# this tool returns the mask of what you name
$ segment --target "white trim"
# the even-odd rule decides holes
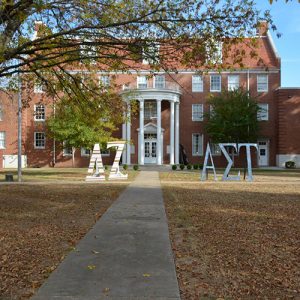
[[[281,59],[278,51],[274,42],[272,35],[271,36],[269,29],[267,32],[267,36],[266,36],[269,40],[271,47],[277,59]]]
[[[41,131],[35,131],[34,134],[34,149],[45,149],[46,145],[46,136],[45,132]],[[44,135],[44,146],[36,146],[36,134],[38,133],[43,133]]]

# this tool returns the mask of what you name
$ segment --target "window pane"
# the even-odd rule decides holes
[[[219,75],[211,75],[210,80],[210,91],[217,91],[217,92],[221,91],[221,76]]]
[[[147,88],[147,77],[145,76],[138,76],[137,79],[137,87],[140,88]]]
[[[192,121],[202,121],[203,119],[203,104],[193,104],[192,107]]]
[[[268,104],[258,104],[259,108],[259,111],[257,113],[257,119],[260,121],[267,121],[268,119]]]
[[[144,106],[144,118],[149,120],[150,119],[157,118],[157,105],[156,101],[145,101]]]
[[[35,132],[34,135],[35,148],[45,148],[45,133],[43,132]]]
[[[163,75],[156,75],[154,81],[155,79],[155,88],[165,88],[165,76]]]
[[[229,92],[230,90],[234,90],[239,88],[239,75],[229,75],[228,78],[228,88]]]
[[[268,75],[266,74],[260,74],[262,75],[257,75],[257,91],[260,92],[268,91]]]
[[[193,156],[201,156],[203,151],[202,150],[203,140],[203,136],[199,134],[193,134],[192,137],[192,151]]]
[[[42,104],[38,104],[40,105],[35,105],[34,108],[34,120],[39,121],[44,121],[45,119],[45,106]]]
[[[100,78],[100,85],[104,87],[106,87],[110,85],[110,77],[107,75],[101,75]]]
[[[193,75],[192,78],[192,92],[202,92],[203,90],[203,80],[202,76],[198,75]]]
[[[0,149],[4,149],[6,146],[6,132],[4,131],[0,131]]]

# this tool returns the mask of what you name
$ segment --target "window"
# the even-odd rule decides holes
[[[209,107],[210,109],[209,114],[210,112],[210,116],[214,116],[215,112],[214,113],[214,108],[211,104]]]
[[[147,121],[148,120],[152,119],[157,118],[157,102],[155,101],[145,101],[144,106],[144,117]]]
[[[43,132],[34,132],[34,148],[37,149],[44,149],[45,147],[45,133]]]
[[[34,120],[37,121],[45,121],[45,106],[42,104],[37,104],[39,105],[34,105]]]
[[[34,84],[34,93],[43,93],[44,91],[44,87],[42,83],[38,81]]]
[[[202,135],[198,133],[194,133],[196,134],[192,134],[192,155],[195,156],[202,156],[203,154],[203,135]]]
[[[210,91],[213,92],[221,92],[221,75],[211,75],[210,78]]]
[[[154,78],[155,88],[165,88],[165,76],[163,75],[156,75]]]
[[[72,147],[68,146],[67,147],[67,142],[64,141],[63,144],[63,156],[72,156]]]
[[[210,144],[211,148],[211,151],[212,155],[213,155],[218,156],[216,155],[221,155],[221,149],[218,144]]]
[[[257,113],[257,119],[260,121],[268,121],[268,104],[258,104],[259,108],[258,112]]]
[[[268,76],[267,74],[263,74],[261,75],[257,75],[257,91],[260,92],[267,92],[268,90]]]
[[[222,46],[223,46],[222,42],[217,42],[213,40],[209,42],[209,45],[207,42],[206,49],[206,63],[211,64],[221,64],[222,62]]]
[[[0,131],[0,149],[5,149],[6,147],[6,132],[4,131]]]
[[[107,75],[101,75],[99,79],[100,83],[100,85],[104,87],[108,87],[110,84],[110,77]]]
[[[150,44],[146,47],[143,50],[143,51],[142,55],[143,59],[142,63],[145,64],[152,64],[159,63],[159,46],[157,43],[153,43],[151,44]]]
[[[147,88],[147,77],[145,76],[138,76],[137,79],[137,88],[142,88],[140,89],[144,88]]]
[[[91,150],[83,147],[81,149],[81,156],[90,156],[91,152]]]
[[[3,121],[3,108],[1,104],[0,107],[0,121]]]
[[[192,121],[203,121],[203,104],[193,104],[192,107]]]
[[[199,75],[193,75],[192,78],[192,92],[203,92],[203,77]]]
[[[228,90],[230,91],[235,90],[239,88],[239,75],[229,75],[228,78]]]

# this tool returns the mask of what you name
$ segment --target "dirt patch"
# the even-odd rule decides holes
[[[163,189],[173,249],[175,254],[176,266],[182,299],[300,299],[300,189],[299,182],[286,183],[282,181],[275,184],[271,182],[245,183],[210,183],[185,183],[183,187],[181,182],[169,183],[165,181]]]
[[[28,299],[57,266],[68,252],[72,250],[77,243],[93,225],[96,221],[108,208],[126,186],[125,184],[116,184],[110,185],[105,183],[97,184],[50,184],[44,185],[39,184],[21,185],[0,185],[0,275],[0,299]]]

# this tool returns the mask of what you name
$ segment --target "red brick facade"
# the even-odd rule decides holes
[[[300,89],[280,89],[280,59],[275,50],[269,35],[264,35],[259,39],[258,48],[259,57],[264,62],[263,66],[249,55],[245,60],[245,68],[230,72],[228,71],[221,72],[221,82],[222,90],[228,89],[228,75],[239,75],[239,86],[249,90],[251,96],[257,97],[259,103],[269,106],[267,120],[260,121],[261,129],[261,135],[260,140],[262,148],[266,146],[267,156],[263,162],[254,157],[254,164],[267,165],[271,166],[282,165],[282,161],[287,158],[279,155],[300,155],[300,135],[296,133],[300,130]],[[208,72],[203,74],[203,92],[192,92],[192,76],[195,75],[196,70],[179,69],[177,74],[165,74],[165,82],[176,81],[181,87],[179,110],[179,142],[183,145],[190,163],[202,163],[204,158],[205,150],[208,140],[204,128],[204,121],[192,121],[192,104],[203,104],[204,112],[209,112],[209,106],[206,100],[211,93],[210,88],[211,75],[218,75],[218,72]],[[45,121],[34,121],[34,105],[41,101],[42,94],[37,93],[33,95],[30,107],[23,110],[23,152],[27,157],[27,164],[31,167],[42,167],[46,166],[65,167],[73,166],[71,156],[64,156],[62,152],[62,145],[46,137],[45,148],[40,150],[35,148],[34,132],[46,132]],[[0,132],[5,132],[5,149],[0,149],[0,167],[3,167],[3,155],[15,155],[17,151],[17,99],[15,95],[11,99],[2,92],[0,101],[3,117],[0,123]],[[170,163],[170,156],[168,150],[170,143],[170,109],[171,101],[163,99],[161,103],[161,124],[163,135],[162,144],[163,142],[162,163],[166,164]],[[139,114],[132,115],[131,134],[132,145],[131,164],[138,164],[138,140]],[[131,75],[119,73],[115,74],[117,85],[128,84],[136,87],[137,73],[133,71]],[[203,150],[200,156],[193,156],[192,145],[192,133],[198,133],[203,136],[202,146]],[[75,153],[75,167],[88,167],[89,157],[80,155],[82,150],[78,149]],[[258,93],[258,75],[267,75],[267,91]],[[43,99],[46,119],[52,112],[52,99]],[[111,152],[110,156],[103,156],[104,164],[111,164],[115,155]],[[225,165],[224,158],[220,156],[215,156],[215,166]],[[147,65],[140,65],[141,74],[147,75]],[[115,136],[122,139],[122,125]],[[152,79],[149,79],[148,85],[152,86]],[[242,160],[236,161],[237,165],[242,164]],[[150,122],[152,120],[145,120],[145,125]],[[258,151],[263,154],[265,150]]]

